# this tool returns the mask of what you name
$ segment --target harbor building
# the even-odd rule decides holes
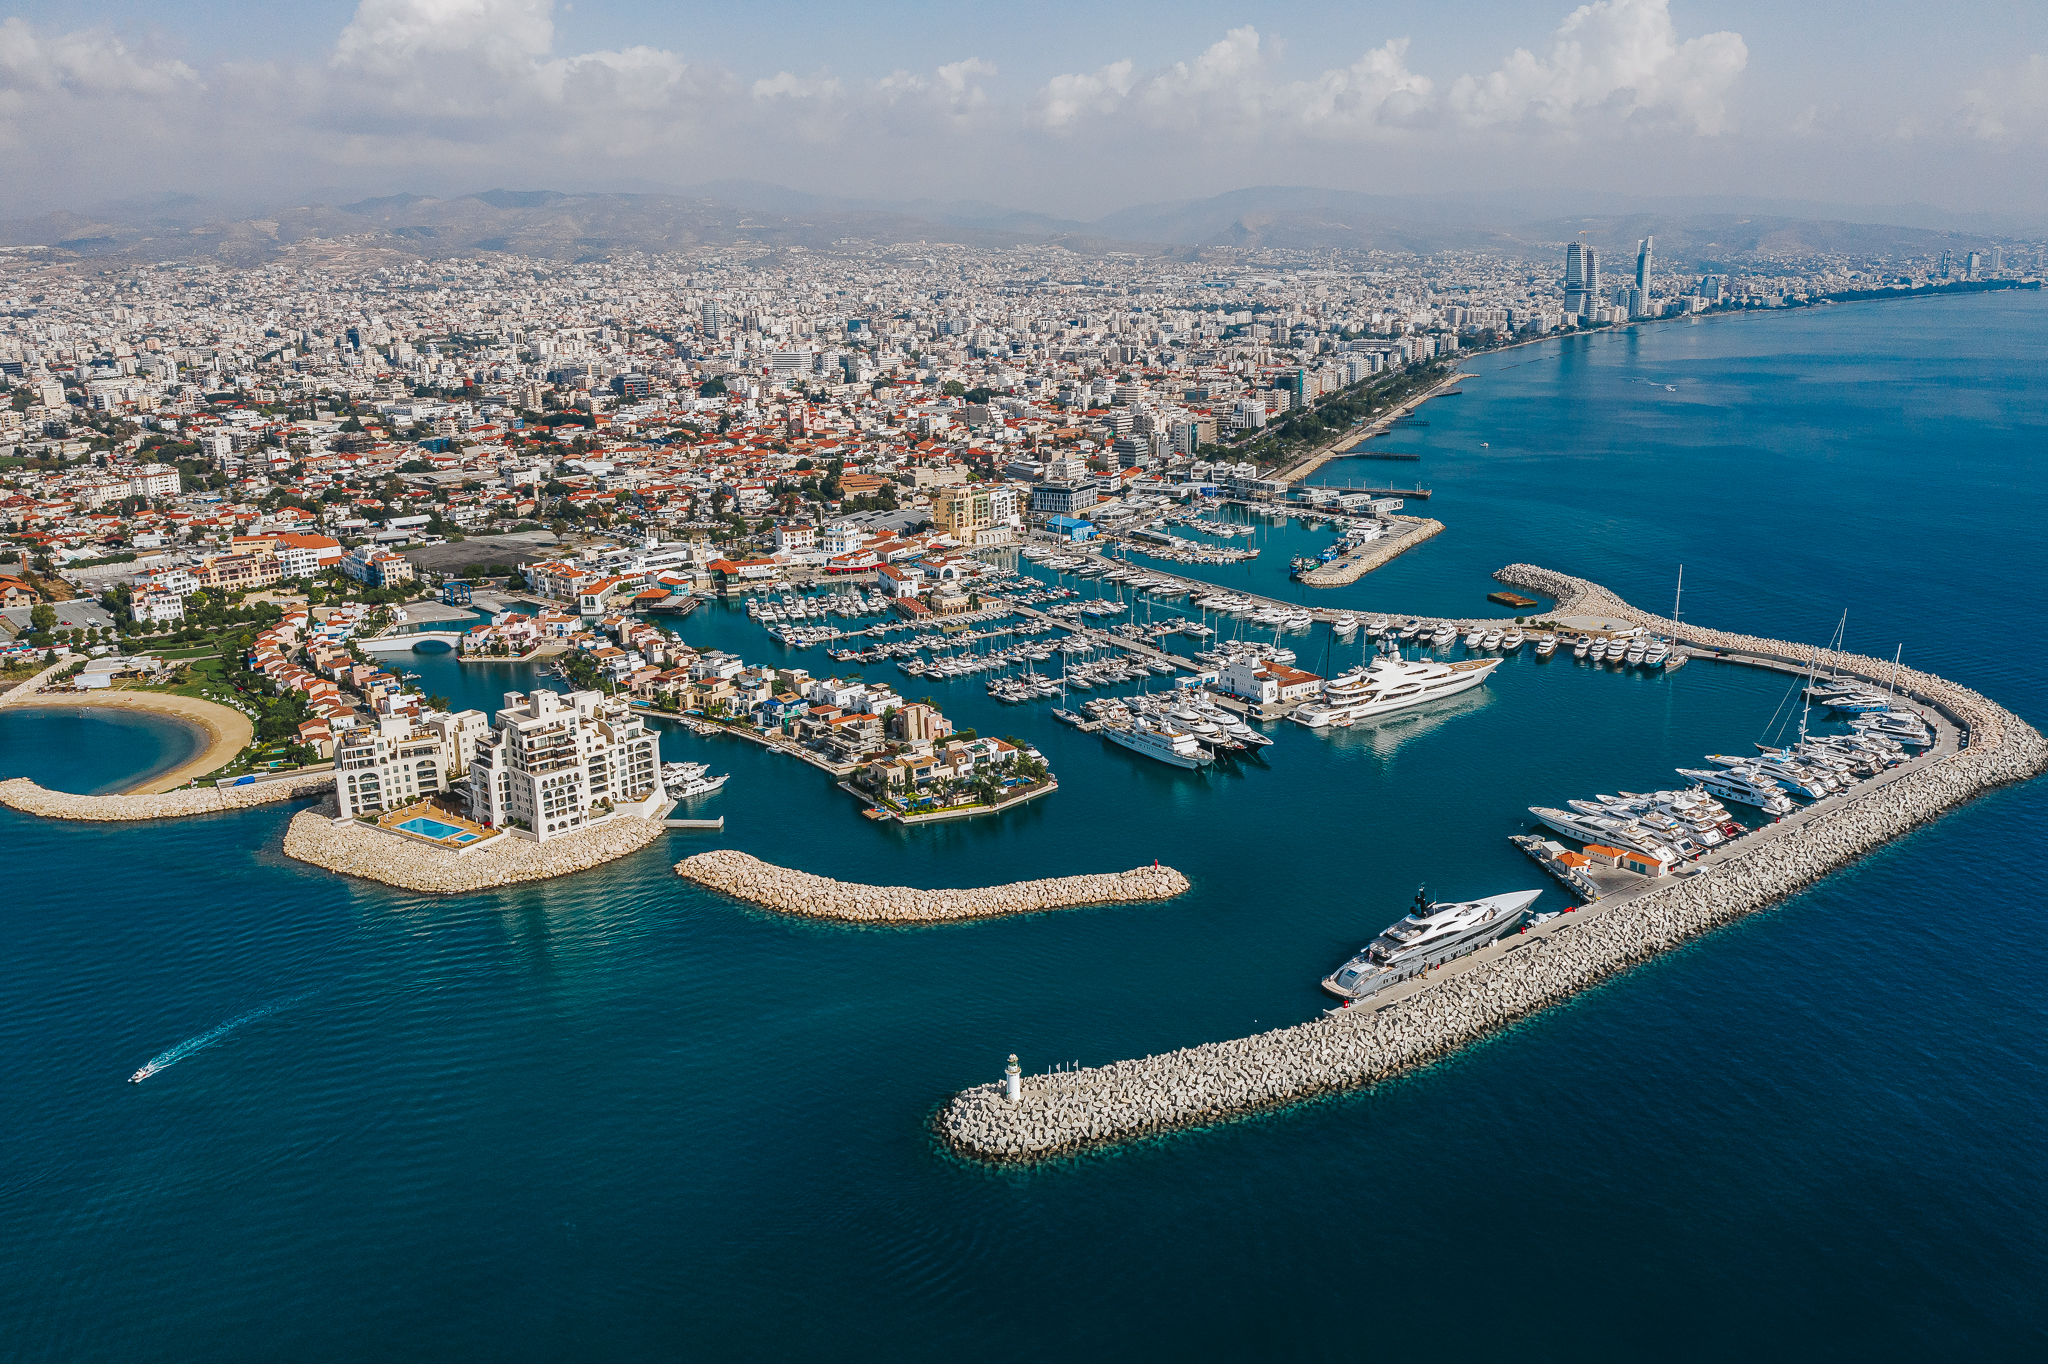
[[[451,713],[406,711],[379,715],[373,723],[358,724],[341,731],[335,751],[336,789],[341,821],[379,814],[444,791],[468,769],[468,758],[478,740],[487,732],[487,720],[480,710]]]
[[[489,732],[478,738],[470,768],[469,817],[485,827],[513,829],[541,842],[626,814],[652,818],[666,798],[658,773],[658,740],[626,704],[597,691],[537,692],[530,695],[508,692]]]

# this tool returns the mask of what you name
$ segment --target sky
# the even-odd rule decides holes
[[[442,195],[489,189],[664,190],[735,177],[867,200],[978,200],[1087,220],[1137,203],[1194,198],[1254,185],[1305,185],[1380,193],[1604,191],[1659,196],[1733,195],[1998,213],[2048,223],[2048,11],[2012,0],[1947,5],[1726,0],[1472,0],[1456,5],[1221,3],[833,4],[772,0],[717,6],[626,0],[311,0],[176,7],[130,0],[26,0],[0,18],[0,218],[173,192],[273,205],[402,192]]]

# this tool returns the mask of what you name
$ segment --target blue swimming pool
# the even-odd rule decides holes
[[[396,825],[399,830],[432,839],[445,839],[458,835],[464,834],[464,830],[457,826],[426,817],[416,817]],[[474,841],[474,835],[469,835],[464,841]]]

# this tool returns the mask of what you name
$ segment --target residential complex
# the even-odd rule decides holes
[[[469,816],[484,827],[512,829],[543,842],[622,814],[653,817],[665,798],[660,778],[658,739],[627,706],[596,691],[558,692],[538,691],[531,694],[507,693],[489,732],[476,743],[469,781]]]

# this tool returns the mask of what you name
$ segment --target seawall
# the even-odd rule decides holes
[[[958,921],[1092,905],[1117,904],[1173,898],[1189,889],[1188,879],[1173,868],[1149,867],[1118,873],[1069,876],[981,888],[928,890],[908,887],[853,884],[775,866],[735,850],[720,849],[694,855],[676,864],[676,873],[734,898],[786,913],[848,922],[913,924]]]
[[[1396,516],[1389,519],[1409,523],[1407,528],[1394,537],[1370,543],[1357,551],[1303,574],[1299,580],[1305,585],[1317,588],[1328,588],[1349,584],[1445,530],[1444,523],[1431,519]]]
[[[658,840],[665,828],[659,821],[622,816],[544,843],[502,835],[464,855],[426,843],[336,822],[337,806],[331,798],[318,807],[298,813],[287,828],[283,848],[288,857],[334,872],[423,893],[458,894],[567,875],[630,855]]]
[[[210,814],[311,795],[331,788],[335,777],[330,771],[311,775],[239,786],[186,788],[157,794],[87,796],[47,790],[26,777],[0,781],[0,803],[24,812],[48,818],[103,822],[126,822]]]
[[[1334,1011],[1293,1027],[1077,1071],[1024,1077],[1015,1103],[994,1082],[959,1092],[942,1106],[933,1122],[940,1139],[963,1156],[992,1161],[1026,1161],[1222,1120],[1379,1082],[1432,1061],[1703,933],[1759,910],[1987,789],[2032,777],[2048,766],[2048,745],[2034,728],[1973,691],[1932,675],[1901,670],[1900,681],[1967,731],[1967,747],[1944,757],[1924,759],[1776,836],[1755,835],[1725,861],[1591,918],[1565,916],[1508,945],[1503,954],[1388,1005]],[[1517,564],[1496,576],[1558,597],[1560,615],[1586,611],[1653,621],[1594,583]],[[1784,642],[1689,628],[1684,637],[1704,647],[1740,648],[1765,656],[1804,658],[1811,650]],[[1885,660],[1842,656],[1829,659],[1838,668],[1884,682],[1892,672]]]

